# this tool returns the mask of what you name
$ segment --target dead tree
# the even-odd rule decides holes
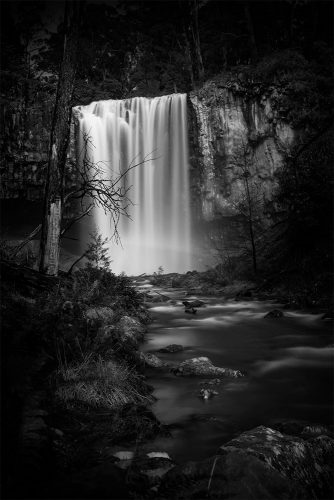
[[[58,274],[61,224],[63,201],[64,175],[70,131],[71,111],[75,80],[80,16],[82,6],[81,2],[65,2],[63,54],[59,75],[54,111],[51,128],[49,154],[44,199],[44,204],[40,246],[40,272],[53,276]]]
[[[249,2],[250,1],[245,1],[244,4],[244,11],[247,27],[249,38],[250,47],[251,55],[252,62],[256,62],[258,59],[258,51],[255,34],[254,27],[253,19],[251,13],[251,8]]]
[[[147,154],[140,162],[136,163],[136,157],[132,160],[129,166],[120,173],[110,173],[110,167],[106,162],[102,161],[94,162],[92,159],[92,151],[95,147],[88,133],[84,133],[82,139],[82,150],[78,152],[77,171],[77,181],[75,187],[64,195],[64,204],[72,201],[80,203],[78,214],[69,221],[61,230],[60,236],[62,236],[77,222],[84,217],[90,214],[94,207],[98,207],[102,208],[104,212],[110,216],[113,223],[113,234],[109,237],[119,242],[118,225],[119,220],[121,216],[129,217],[128,207],[133,204],[128,195],[132,185],[125,186],[124,181],[128,173],[133,169],[139,166],[152,161],[156,158],[151,157],[152,153]]]
[[[184,40],[191,83],[194,88],[195,83],[203,81],[204,77],[204,69],[201,48],[199,32],[198,14],[201,7],[206,4],[208,0],[189,0],[183,4],[180,0],[179,4],[180,12],[183,12],[184,20]]]

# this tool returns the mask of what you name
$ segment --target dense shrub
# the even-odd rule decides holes
[[[35,321],[37,326],[44,336],[50,339],[52,352],[62,358],[64,349],[68,359],[82,358],[82,353],[88,352],[93,349],[94,340],[98,329],[103,323],[97,319],[91,322],[86,316],[86,311],[93,306],[110,308],[113,312],[113,325],[123,316],[137,316],[138,313],[143,314],[142,303],[142,298],[132,286],[130,279],[123,275],[118,276],[105,269],[88,266],[77,271],[71,276],[66,276],[61,278],[57,287],[47,294],[43,294],[39,299]]]

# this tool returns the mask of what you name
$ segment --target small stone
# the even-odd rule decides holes
[[[134,452],[132,451],[120,451],[113,454],[114,457],[119,459],[120,460],[132,460],[134,457]]]
[[[220,394],[217,391],[209,389],[201,389],[200,394],[200,396],[204,399],[208,399],[214,396]]]
[[[265,318],[282,318],[284,315],[282,311],[278,309],[275,309],[267,313],[264,317]]]
[[[146,455],[150,458],[163,458],[171,460],[169,454],[165,452],[151,452]]]
[[[184,347],[181,345],[176,344],[172,344],[160,349],[159,348],[159,352],[164,353],[172,353],[179,352],[184,350]]]

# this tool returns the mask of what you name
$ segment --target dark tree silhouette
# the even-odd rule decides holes
[[[78,43],[78,35],[82,2],[65,2],[63,54],[59,75],[56,98],[50,136],[49,156],[45,189],[44,204],[40,249],[40,272],[49,275],[57,275],[59,264],[60,237],[64,186],[64,176],[70,132],[71,110],[75,80]]]

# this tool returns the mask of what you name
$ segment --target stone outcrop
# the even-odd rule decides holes
[[[8,92],[8,96],[3,100],[1,112],[1,138],[0,142],[1,156],[0,166],[1,170],[1,180],[0,199],[22,198],[31,201],[41,200],[43,196],[49,149],[50,132],[56,87],[45,90],[42,83],[39,84],[40,89],[30,88],[25,92],[19,88],[15,92]],[[76,182],[75,157],[75,144],[74,125],[73,123],[67,163],[67,182],[70,187]]]
[[[193,156],[193,172],[200,175],[199,184],[201,208],[201,213],[205,220],[213,220],[217,215],[232,216],[236,214],[235,204],[240,200],[240,193],[245,192],[242,177],[244,167],[249,171],[249,183],[265,200],[270,201],[276,184],[275,173],[282,164],[284,152],[288,151],[295,139],[295,133],[289,125],[280,120],[272,106],[270,96],[264,95],[252,99],[218,83],[208,82],[201,89],[192,92],[189,97],[192,109],[193,135],[193,149],[197,149],[197,154]]]
[[[200,462],[188,462],[169,471],[163,479],[159,492],[158,498],[164,499],[171,498],[179,499],[204,498],[232,498],[238,500],[244,500],[250,498],[277,499],[318,499],[331,498],[333,486],[332,482],[334,441],[331,437],[324,435],[309,439],[283,434],[268,427],[261,426],[243,433],[220,448],[216,456]]]

